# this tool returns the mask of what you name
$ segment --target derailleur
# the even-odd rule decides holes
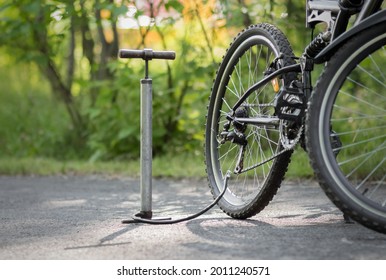
[[[223,128],[223,132],[221,132],[220,136],[221,140],[221,144],[225,143],[227,141],[244,146],[247,144],[246,136],[244,134],[245,130],[246,132],[247,125],[243,123],[241,123],[235,120],[235,118],[244,118],[248,117],[248,110],[247,108],[242,106],[235,111],[234,116],[232,116],[228,114],[226,117],[228,121],[224,126]],[[234,129],[230,132],[231,125],[233,125]]]
[[[241,106],[235,111],[234,116],[227,115],[228,122],[224,124],[223,130],[220,134],[220,139],[218,139],[220,144],[223,144],[228,141],[235,144],[239,145],[239,152],[237,162],[234,171],[235,174],[239,174],[242,172],[244,164],[244,159],[245,149],[248,143],[246,136],[244,133],[247,129],[247,125],[239,122],[234,119],[237,118],[244,118],[248,117],[248,108]],[[233,128],[231,131],[229,130],[233,124]]]

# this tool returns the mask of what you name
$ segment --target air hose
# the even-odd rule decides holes
[[[178,219],[170,219],[170,218],[158,220],[156,219],[148,219],[144,218],[134,215],[131,220],[126,220],[122,222],[125,223],[136,223],[157,224],[155,225],[164,224],[174,224],[194,219],[203,214],[215,206],[225,193],[227,189],[228,181],[230,177],[230,173],[229,169],[224,178],[224,183],[222,192],[218,195],[214,201],[202,210],[196,213],[186,217]]]

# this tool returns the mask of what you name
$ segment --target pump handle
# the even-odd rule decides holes
[[[122,58],[140,58],[144,60],[161,59],[170,60],[174,60],[176,56],[174,51],[154,51],[151,49],[138,50],[124,49],[120,49],[119,52],[119,57]]]

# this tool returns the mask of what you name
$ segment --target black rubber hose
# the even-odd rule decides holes
[[[133,216],[131,220],[123,221],[123,223],[136,223],[157,224],[173,224],[183,222],[189,220],[191,220],[205,213],[209,210],[215,206],[225,193],[227,189],[228,179],[229,181],[230,176],[230,172],[229,170],[225,176],[223,189],[222,191],[211,204],[199,212],[195,214],[182,218],[173,220],[173,219],[164,220],[148,219],[142,218],[137,216]]]

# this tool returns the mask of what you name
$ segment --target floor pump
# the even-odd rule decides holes
[[[140,101],[141,106],[140,111],[141,140],[140,157],[140,183],[141,205],[140,212],[136,214],[130,219],[121,221],[125,224],[133,223],[168,224],[179,222],[192,219],[204,213],[214,206],[221,198],[225,192],[230,172],[227,173],[224,179],[224,188],[222,193],[208,206],[200,212],[185,218],[173,220],[170,218],[154,218],[152,210],[152,80],[149,76],[149,61],[154,59],[167,60],[174,60],[176,56],[174,51],[154,51],[151,49],[137,50],[121,49],[119,52],[119,57],[125,59],[141,59],[145,61],[145,77],[140,82],[141,87],[140,92],[141,96]]]

